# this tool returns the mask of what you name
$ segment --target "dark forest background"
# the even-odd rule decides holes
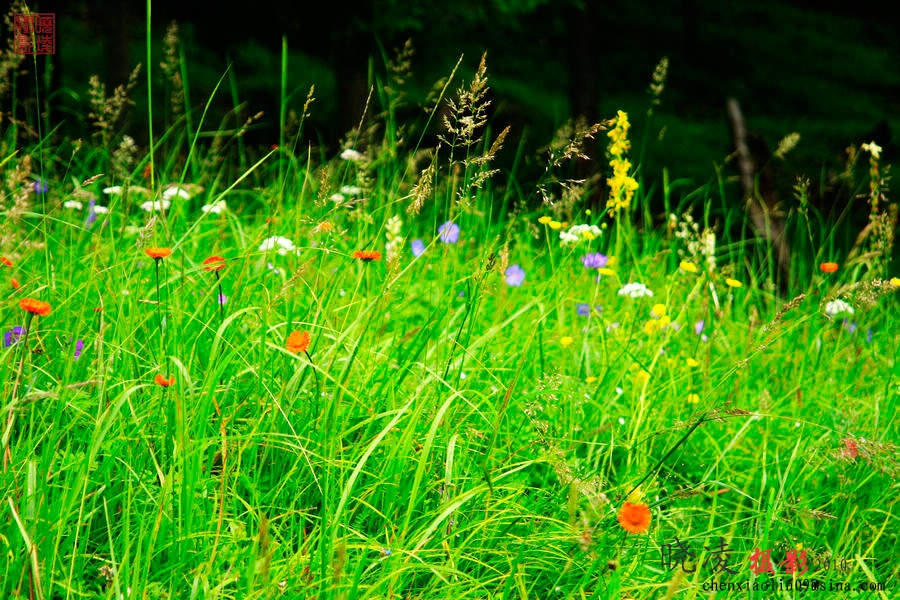
[[[547,143],[555,129],[573,115],[600,121],[621,108],[632,114],[634,140],[641,140],[649,101],[647,89],[655,64],[666,55],[670,66],[661,105],[655,110],[651,141],[643,173],[656,178],[665,165],[673,177],[687,178],[698,184],[707,181],[733,148],[724,102],[729,96],[739,100],[758,152],[772,151],[783,136],[798,131],[801,142],[781,165],[787,186],[798,172],[816,178],[823,169],[836,167],[847,144],[874,140],[884,147],[883,160],[892,161],[900,124],[900,20],[877,5],[831,1],[774,2],[766,0],[711,0],[586,2],[533,0],[469,0],[435,3],[400,0],[340,2],[282,2],[152,2],[154,81],[165,81],[159,70],[161,40],[169,24],[176,20],[188,70],[191,105],[201,107],[227,66],[231,65],[230,87],[219,91],[210,124],[233,107],[233,89],[250,113],[265,111],[247,135],[248,142],[266,146],[277,140],[282,38],[288,43],[288,90],[291,108],[300,111],[310,85],[316,84],[316,98],[306,130],[308,141],[335,150],[342,135],[357,124],[371,82],[383,76],[385,60],[409,38],[415,50],[408,94],[421,100],[436,80],[448,74],[461,54],[464,58],[459,77],[468,80],[485,50],[493,94],[493,123],[512,126],[511,140],[523,140],[528,151]],[[125,81],[136,63],[145,63],[146,3],[93,0],[41,0],[30,7],[37,12],[56,12],[58,35],[50,82],[57,135],[84,136],[88,78],[97,73],[109,88]],[[126,127],[139,143],[146,141],[146,90],[142,72]],[[505,160],[511,160],[516,144],[508,145]]]

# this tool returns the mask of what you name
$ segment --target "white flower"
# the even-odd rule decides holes
[[[601,229],[595,225],[583,224],[573,225],[568,231],[561,231],[559,236],[563,245],[568,245],[577,243],[581,241],[589,241],[599,237],[602,233]]]
[[[399,236],[403,223],[399,216],[395,215],[386,222],[385,227],[387,231],[395,237]]]
[[[872,157],[876,160],[880,158],[881,147],[873,141],[862,144],[861,149],[870,153]]]
[[[110,194],[114,195],[121,194],[122,190],[122,186],[110,186],[112,187],[107,187],[103,189],[103,193],[106,194]]]
[[[339,193],[335,193],[330,196],[329,199],[334,202],[339,203],[343,201],[344,200],[344,196],[343,195]]]
[[[100,205],[95,204],[92,210],[97,214],[107,214],[110,212],[109,211],[108,207],[107,207]]]
[[[227,210],[227,206],[224,200],[219,200],[212,204],[206,204],[201,207],[201,210],[205,213],[221,214],[223,211]]]
[[[354,196],[358,195],[362,192],[362,188],[355,186],[345,185],[340,188],[340,192],[345,195]]]
[[[621,425],[625,425],[626,420],[622,417],[621,416],[618,420],[618,423]]]
[[[177,196],[184,199],[188,199],[192,196],[188,191],[183,188],[177,186],[173,186],[168,188],[164,190],[162,195],[163,199],[167,200],[171,200],[173,197]]]
[[[616,387],[616,389],[615,390],[617,395],[622,395],[623,393],[623,389],[620,387]]]
[[[167,210],[171,206],[171,202],[169,200],[163,199],[164,200],[148,201],[145,202],[140,205],[141,209],[147,212],[151,212],[161,210],[160,206],[163,210]]]
[[[618,296],[627,296],[631,298],[652,297],[653,293],[647,286],[641,283],[633,282],[635,283],[628,283],[618,290]]]
[[[845,313],[853,315],[855,309],[846,302],[839,299],[835,299],[825,304],[825,312],[828,317],[832,318],[839,314]]]
[[[63,206],[68,209],[82,210],[83,206],[81,202],[76,200],[68,200],[63,203]]]
[[[295,252],[297,249],[293,242],[287,238],[279,236],[273,236],[263,240],[259,247],[259,251],[266,252],[275,249],[279,255],[283,256],[291,252]]]
[[[361,161],[365,159],[365,155],[353,149],[345,149],[340,156],[343,160],[354,161]]]

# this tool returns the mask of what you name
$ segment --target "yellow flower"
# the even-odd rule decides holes
[[[548,216],[544,215],[546,216],[541,216],[538,220],[539,223],[547,225],[548,224],[552,222],[552,217]]]
[[[662,317],[666,312],[666,306],[658,303],[653,306],[651,310],[652,314],[658,317]]]
[[[587,214],[585,215],[591,215],[591,209],[586,209],[585,213]]]
[[[627,501],[633,504],[636,504],[642,502],[644,495],[639,485],[635,490],[631,492],[627,498]]]
[[[688,403],[692,404],[696,404],[698,403],[700,399],[699,395],[695,393],[692,393],[688,395],[687,399]]]
[[[588,230],[586,230],[582,232],[581,237],[586,240],[589,241],[595,239],[595,235],[591,232]]]
[[[649,372],[641,368],[633,375],[633,382],[636,388],[642,386],[649,380],[650,376]]]
[[[599,274],[604,275],[614,275],[615,273],[612,269],[604,267],[597,270]]]
[[[692,273],[698,273],[698,268],[694,263],[687,261],[680,261],[679,267],[683,270]]]
[[[594,376],[590,376],[589,378],[588,376],[585,380],[586,383],[593,383],[597,381],[599,379],[598,378]]]
[[[561,346],[566,347],[570,345],[574,342],[574,341],[573,337],[569,336],[565,336],[560,339]]]
[[[890,281],[891,285],[895,287],[900,287],[900,277],[894,277],[890,279]]]
[[[726,278],[725,281],[726,285],[733,288],[739,288],[743,286],[743,285],[740,281],[730,278]]]
[[[609,267],[613,266],[615,264],[616,260],[615,256],[611,255],[608,258],[606,265]]]
[[[689,357],[686,361],[687,366],[693,368],[700,366],[699,362],[693,358]]]
[[[554,220],[549,221],[549,225],[552,229],[557,230],[558,230],[562,227],[562,223],[559,222]]]

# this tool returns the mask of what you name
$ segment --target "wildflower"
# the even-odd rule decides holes
[[[332,202],[339,203],[343,201],[345,199],[343,195],[339,193],[335,193],[328,197]]]
[[[613,127],[607,134],[611,141],[608,151],[610,155],[610,165],[614,173],[608,180],[610,195],[606,205],[615,212],[629,207],[634,193],[639,186],[636,180],[628,174],[632,165],[624,156],[630,148],[630,143],[627,136],[629,127],[628,116],[624,111],[619,110]]]
[[[221,293],[219,293],[217,297],[218,304],[222,306],[224,306],[227,302],[227,296]]]
[[[599,268],[598,271],[598,276],[597,281],[599,281],[601,275],[608,275],[610,276],[615,274],[615,273],[612,269],[603,267],[605,268]]]
[[[382,256],[380,251],[358,251],[353,252],[353,258],[361,260],[364,262],[369,262],[375,260],[380,260]]]
[[[590,241],[600,236],[602,232],[600,228],[594,225],[582,224],[572,226],[568,231],[560,231],[560,238],[564,246],[577,243],[581,241]]]
[[[389,548],[382,547],[381,550],[382,555],[385,557],[392,555],[392,550]]]
[[[313,231],[317,233],[327,233],[333,231],[334,227],[331,223],[327,221],[323,221],[316,226]]]
[[[103,189],[102,192],[108,195],[116,195],[121,194],[122,190],[122,186],[111,186]]]
[[[411,242],[411,251],[414,257],[418,257],[425,252],[425,243],[421,240],[418,239]]]
[[[663,317],[666,313],[666,306],[658,303],[653,305],[651,309],[651,313],[654,318],[659,318]]]
[[[700,398],[698,394],[694,393],[690,393],[687,398],[687,402],[691,404],[695,404],[699,403]]]
[[[157,260],[167,257],[171,255],[171,249],[164,247],[151,247],[145,249],[145,254]]]
[[[0,257],[0,261],[4,266],[11,267],[13,266],[13,264],[8,258],[4,257]]]
[[[618,423],[621,425],[625,425],[626,421],[623,416],[618,418]]]
[[[851,461],[856,459],[859,455],[859,451],[858,446],[853,438],[842,438],[841,440],[843,447],[841,450],[841,456]]]
[[[691,357],[690,357],[686,359],[686,363],[688,367],[693,368],[700,366],[700,364],[698,361]]]
[[[546,225],[550,223],[553,219],[549,216],[544,215],[546,216],[541,216],[538,220],[539,223]]]
[[[890,279],[890,284],[895,287],[900,287],[900,277],[894,277]]]
[[[687,261],[680,261],[679,267],[683,270],[687,272],[694,273],[698,273],[698,267],[694,263]]]
[[[853,315],[854,311],[853,307],[843,300],[835,299],[825,304],[825,314],[830,318],[832,318],[839,314],[845,313]]]
[[[220,256],[211,256],[204,260],[202,264],[205,265],[204,269],[210,272],[223,270],[225,266],[225,258]]]
[[[162,196],[163,200],[170,200],[177,196],[181,198],[186,200],[191,198],[191,194],[183,188],[178,186],[173,186],[164,190]]]
[[[617,293],[620,296],[627,296],[631,298],[649,297],[653,297],[653,292],[644,284],[636,282],[625,284]]]
[[[288,337],[286,343],[286,350],[295,354],[305,353],[308,349],[311,342],[311,336],[309,332],[305,331],[293,331]]]
[[[597,381],[599,379],[598,378],[594,376],[590,376],[585,379],[586,384],[587,383],[593,383]]]
[[[843,321],[843,327],[851,334],[853,334],[857,328],[857,322],[852,322],[845,318]]]
[[[76,210],[83,210],[83,205],[80,201],[74,200],[68,200],[63,203],[64,208]]]
[[[651,522],[651,513],[647,504],[643,503],[639,503],[633,504],[626,501],[623,505],[618,514],[618,523],[627,531],[633,533],[641,533],[648,530]]]
[[[866,337],[866,342],[867,344],[871,344],[872,339],[873,335],[873,331],[871,328],[867,328]]]
[[[21,309],[29,313],[44,316],[49,315],[51,308],[49,303],[30,298],[24,298],[20,300],[19,305]]]
[[[833,273],[838,270],[839,266],[837,263],[831,262],[824,262],[819,265],[820,270],[826,273]]]
[[[589,269],[600,269],[606,267],[609,262],[609,257],[601,253],[589,253],[580,258],[585,267]]]
[[[157,374],[154,379],[155,383],[163,387],[168,387],[174,384],[175,380],[174,376],[168,379],[167,379],[160,374]]]
[[[14,277],[10,280],[11,287],[15,290],[18,290],[21,286],[20,282]]]
[[[521,286],[525,278],[525,271],[517,264],[513,264],[506,269],[505,273],[506,279],[506,283],[510,286],[516,287]]]
[[[583,316],[589,316],[591,312],[591,308],[589,304],[584,303],[576,304],[576,311],[578,315]],[[598,313],[602,311],[602,306],[596,304],[592,309]]]
[[[95,204],[91,207],[93,212],[99,215],[105,215],[109,213],[109,208],[105,206]]]
[[[557,230],[561,229],[563,227],[562,223],[559,222],[555,220],[551,220],[549,223],[549,227],[552,229]]]
[[[32,187],[35,193],[46,193],[48,190],[48,186],[46,182],[41,179],[38,179],[33,182]]]
[[[701,335],[704,330],[705,326],[705,322],[704,320],[700,320],[695,323],[694,330],[696,335]]]
[[[84,347],[84,341],[78,338],[75,342],[75,348],[73,361],[74,359],[76,362],[81,355]]]
[[[25,328],[20,326],[16,326],[9,330],[4,334],[4,347],[6,348],[10,347],[18,342],[20,338],[24,336]]]
[[[140,207],[143,211],[148,212],[152,212],[162,210],[168,210],[171,205],[170,201],[166,199],[151,201],[147,201],[141,204]]]
[[[451,221],[447,221],[438,227],[438,233],[441,241],[446,244],[454,244],[458,242],[460,230],[459,226]]]
[[[564,347],[571,345],[574,341],[573,337],[569,336],[563,336],[560,340],[560,344]]]
[[[365,155],[353,149],[348,148],[342,151],[340,158],[344,160],[357,162],[365,160]]]
[[[363,190],[357,186],[344,185],[340,189],[340,193],[344,195],[351,196],[356,196],[361,194]]]
[[[726,278],[725,281],[726,285],[733,288],[740,288],[744,285],[740,281],[730,278]]]
[[[872,158],[876,159],[876,160],[880,158],[881,147],[873,141],[862,144],[861,149],[871,154]]]
[[[219,214],[227,210],[227,206],[225,200],[219,200],[211,204],[204,204],[201,208],[202,212],[206,213]]]
[[[266,252],[274,249],[279,255],[284,256],[291,252],[296,252],[297,248],[291,240],[287,238],[279,236],[272,236],[263,240],[259,247],[259,252]]]

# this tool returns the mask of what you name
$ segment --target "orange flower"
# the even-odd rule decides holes
[[[293,331],[287,338],[286,346],[287,350],[293,353],[298,354],[306,352],[311,342],[311,337],[308,331]]]
[[[618,514],[618,521],[623,528],[632,533],[642,533],[649,529],[651,518],[651,513],[647,504],[643,503],[639,503],[633,504],[626,501],[623,505]]]
[[[353,258],[363,260],[361,261],[368,262],[374,260],[380,260],[382,255],[379,251],[354,251]]]
[[[828,273],[833,273],[838,270],[839,266],[837,263],[831,262],[824,262],[820,264],[820,268],[823,272]]]
[[[20,308],[30,313],[45,316],[50,313],[51,308],[49,303],[30,298],[24,298],[19,302]]]
[[[13,278],[15,277],[11,278],[11,284],[12,288],[16,290],[20,288],[21,286],[20,282],[15,278]]]
[[[9,259],[5,257],[0,257],[0,263],[1,263],[6,266],[11,267],[13,266],[12,262]]]
[[[143,175],[145,179],[149,179],[151,174],[152,165],[148,163],[145,168],[143,174]]]
[[[145,253],[149,256],[153,258],[158,260],[167,257],[171,255],[171,249],[164,247],[152,247],[145,249]]]
[[[95,312],[102,312],[103,308],[101,307],[94,307],[93,310]]]
[[[225,266],[225,258],[220,256],[211,256],[204,260],[202,264],[207,265],[204,269],[211,272],[216,271],[222,270]]]
[[[163,387],[168,387],[174,384],[175,380],[174,376],[168,379],[167,379],[160,374],[157,374],[154,379],[155,383]]]

